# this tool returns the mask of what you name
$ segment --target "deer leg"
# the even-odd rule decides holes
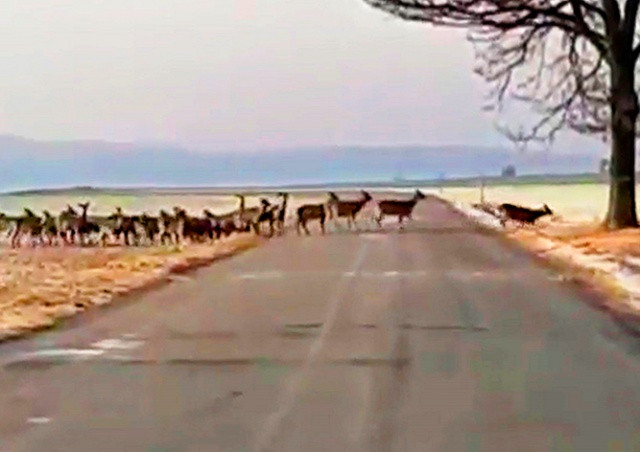
[[[16,248],[19,243],[18,237],[19,239],[19,232],[20,232],[18,227],[17,226],[12,236],[11,243],[12,248]]]

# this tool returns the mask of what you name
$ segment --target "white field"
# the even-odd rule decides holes
[[[606,213],[608,194],[608,186],[604,184],[569,184],[565,185],[507,185],[484,187],[484,193],[485,201],[498,203],[507,202],[537,208],[546,202],[556,215],[569,222],[588,222],[601,221]],[[448,200],[462,202],[470,204],[480,202],[480,188],[461,188],[445,188],[441,190],[428,190]]]

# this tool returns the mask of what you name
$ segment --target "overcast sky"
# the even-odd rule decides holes
[[[38,139],[96,139],[126,141],[167,141],[205,150],[356,144],[505,144],[494,130],[492,116],[480,110],[485,88],[482,81],[472,74],[473,54],[462,33],[405,23],[370,8],[358,0],[3,0],[0,18],[0,53],[3,57],[0,73],[0,133],[11,133]]]

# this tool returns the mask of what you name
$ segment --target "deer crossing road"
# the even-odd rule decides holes
[[[412,222],[400,234],[392,222],[382,231],[303,236],[292,234],[271,240],[266,245],[182,278],[158,290],[93,311],[54,330],[0,346],[0,423],[0,451],[453,451],[640,450],[640,366],[636,339],[625,334],[613,321],[584,302],[587,295],[564,283],[522,251],[492,233],[483,232],[445,205],[428,198],[417,205]]]

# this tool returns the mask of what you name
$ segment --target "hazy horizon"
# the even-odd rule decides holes
[[[6,0],[0,22],[4,34],[0,47],[7,60],[0,75],[0,133],[48,141],[94,141],[153,144],[164,143],[200,152],[221,152],[343,146],[473,145],[510,147],[509,143],[492,127],[496,117],[480,110],[486,90],[482,81],[473,74],[473,50],[460,30],[440,29],[402,22],[372,9],[359,0],[325,0],[321,3],[244,0],[138,0],[134,5],[124,0],[69,2],[49,0]],[[561,152],[584,146],[598,148],[598,143],[568,135],[553,148]]]
[[[498,175],[506,165],[515,164],[519,173],[563,173],[596,171],[601,156],[592,149],[570,152],[519,152],[505,147],[451,146],[372,147],[362,146],[352,147],[344,146],[312,147],[304,149],[282,149],[268,151],[203,153],[165,145],[150,146],[130,144],[114,144],[107,142],[43,142],[0,135],[0,191],[88,185],[98,186],[194,186],[237,185],[266,185],[374,181],[390,181],[395,178],[422,179],[487,175]]]

